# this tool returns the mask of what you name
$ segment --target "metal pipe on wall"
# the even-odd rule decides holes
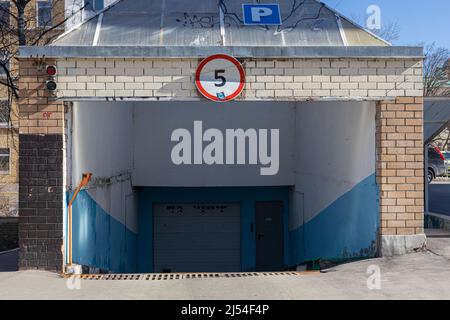
[[[73,245],[72,236],[72,205],[81,189],[82,188],[88,184],[92,176],[92,173],[83,173],[82,175],[82,179],[71,199],[68,205],[68,265],[71,266],[73,261],[72,256],[72,243]]]

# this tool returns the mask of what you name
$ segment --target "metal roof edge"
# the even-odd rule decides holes
[[[423,58],[423,47],[411,46],[350,46],[346,47],[328,46],[284,46],[280,47],[258,46],[171,46],[164,47],[154,46],[49,46],[21,46],[19,50],[19,58],[40,57],[44,56],[50,58],[201,58],[220,53],[228,54],[237,57],[248,58],[246,57],[263,58]]]
[[[446,101],[450,103],[450,96],[425,96],[424,99],[425,102],[440,101]]]

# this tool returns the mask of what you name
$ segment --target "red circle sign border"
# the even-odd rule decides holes
[[[244,87],[245,83],[245,72],[243,67],[239,61],[235,58],[231,56],[224,54],[216,54],[208,57],[202,60],[197,68],[195,77],[195,81],[197,88],[203,96],[211,100],[218,102],[224,102],[232,100],[238,96],[242,91]],[[238,89],[232,94],[228,96],[224,99],[220,99],[208,93],[201,84],[200,78],[200,74],[205,65],[209,62],[215,59],[224,59],[229,61],[233,63],[238,69],[240,76],[240,83]]]

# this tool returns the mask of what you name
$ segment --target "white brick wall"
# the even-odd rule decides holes
[[[238,98],[251,100],[258,99],[302,100],[312,98],[367,98],[371,99],[402,96],[417,97],[422,96],[422,61],[417,60],[369,59],[289,59],[283,60],[269,59],[247,60],[242,61],[246,71],[246,83],[243,94]],[[200,59],[66,59],[57,62],[58,70],[58,97],[63,98],[109,97],[178,98],[197,98],[201,96],[195,88],[194,81],[195,71]]]

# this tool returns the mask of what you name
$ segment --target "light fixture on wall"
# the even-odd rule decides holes
[[[57,70],[56,66],[52,65],[47,65],[46,68],[46,74],[49,76],[55,76],[57,74]]]
[[[55,80],[55,77],[57,73],[57,69],[55,65],[47,65],[46,68],[46,74],[50,77],[49,80],[46,81],[46,88],[47,90],[52,92],[56,90],[57,88],[57,84]]]
[[[57,85],[55,81],[53,80],[47,80],[46,83],[46,89],[49,91],[55,91],[57,89]]]

